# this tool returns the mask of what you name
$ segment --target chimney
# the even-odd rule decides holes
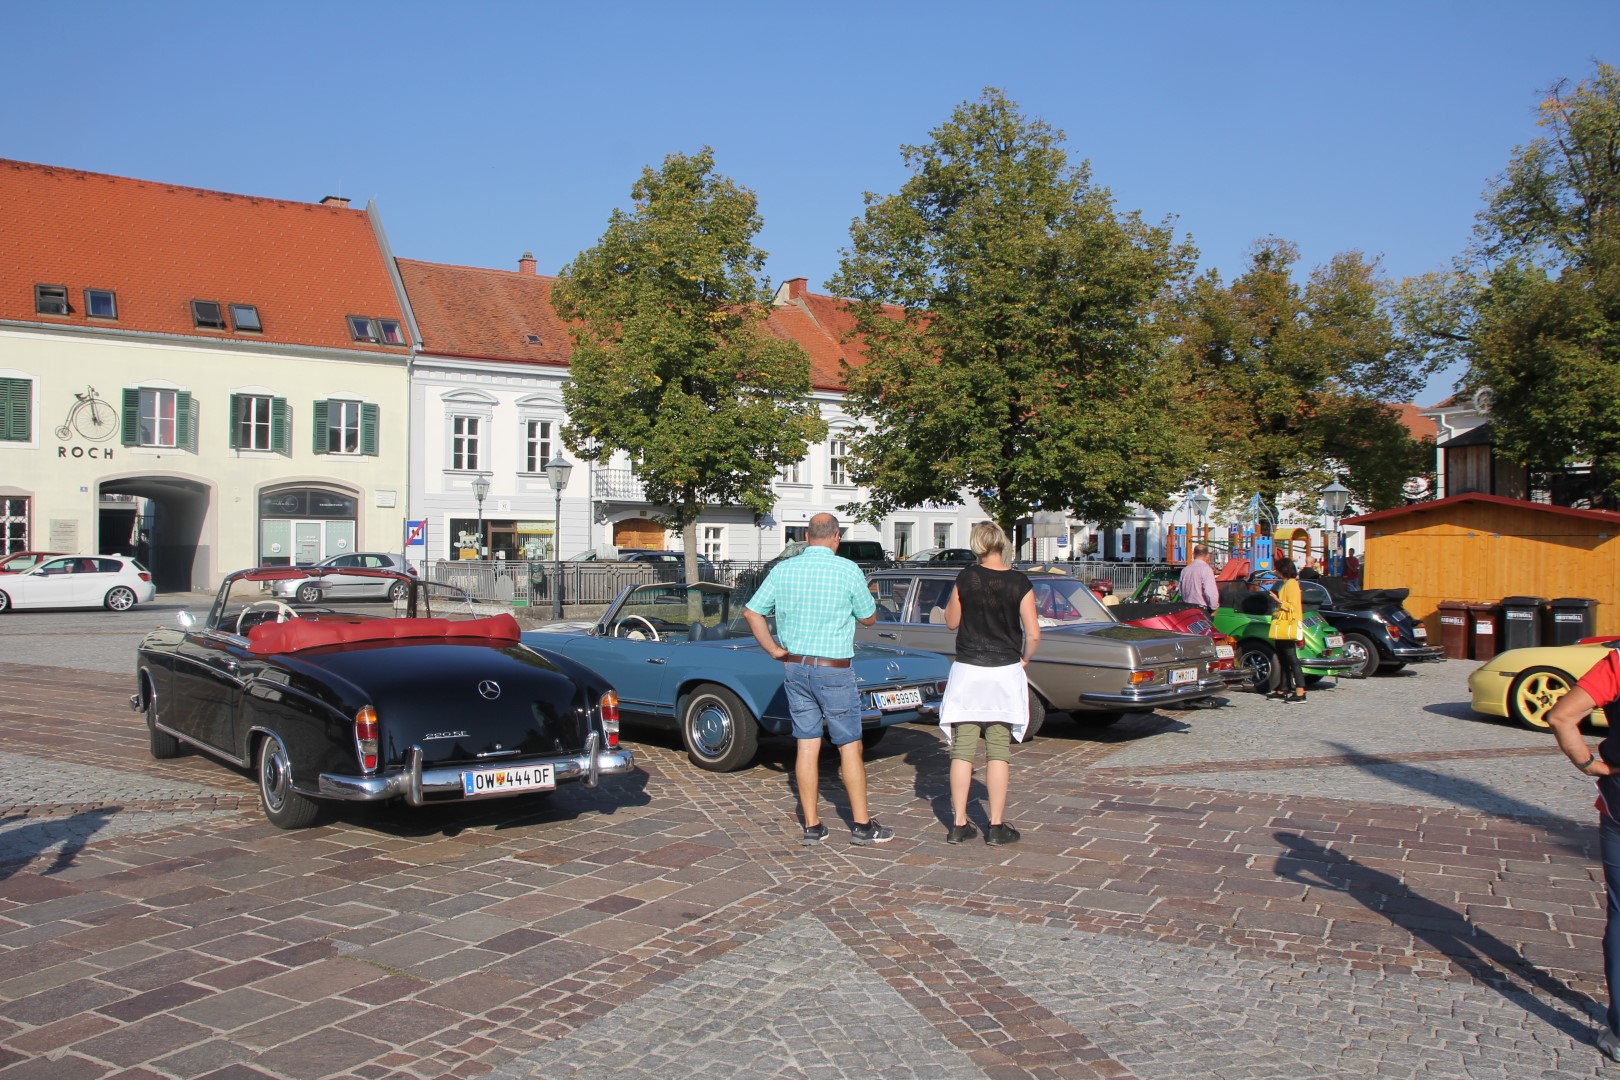
[[[789,299],[801,299],[806,295],[808,278],[804,277],[789,279],[786,283]]]
[[[519,257],[518,266],[519,272],[533,275],[537,273],[536,266],[536,259],[532,252],[526,251]]]
[[[348,208],[350,201],[348,198],[334,195],[327,195],[321,200],[320,205],[332,207],[341,209]]]

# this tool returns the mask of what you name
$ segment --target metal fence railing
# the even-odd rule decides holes
[[[430,580],[458,586],[478,600],[532,606],[551,605],[559,573],[555,562],[518,560],[438,560],[430,566]],[[677,564],[648,562],[564,561],[560,570],[562,602],[566,605],[606,606],[628,586],[682,580],[683,568]],[[760,563],[739,561],[715,564],[712,578],[722,584],[747,587],[749,593],[760,577]]]

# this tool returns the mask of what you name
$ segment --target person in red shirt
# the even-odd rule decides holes
[[[1620,718],[1620,650],[1613,649],[1552,706],[1545,717],[1555,733],[1559,747],[1580,772],[1597,779],[1601,853],[1607,901],[1606,928],[1602,943],[1606,977],[1610,998],[1605,1029],[1598,1034],[1596,1044],[1602,1053],[1614,1061],[1620,1061],[1620,1002],[1616,1002],[1616,991],[1620,984],[1620,820],[1615,815],[1620,813],[1620,744],[1615,734]],[[1578,725],[1597,707],[1603,706],[1610,721],[1609,734],[1594,751],[1581,736]]]

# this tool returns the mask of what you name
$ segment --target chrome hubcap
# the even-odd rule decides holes
[[[263,757],[261,768],[261,787],[267,807],[274,811],[279,811],[285,802],[289,781],[289,773],[287,760],[284,752],[279,743],[272,742]]]
[[[693,747],[705,757],[717,757],[725,751],[732,739],[732,719],[728,711],[718,702],[711,698],[706,698],[695,704],[689,728]]]

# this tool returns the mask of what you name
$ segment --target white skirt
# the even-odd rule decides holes
[[[995,667],[986,667],[953,662],[941,707],[940,726],[945,727],[958,723],[1006,723],[1011,726],[1013,741],[1022,742],[1027,729],[1029,716],[1027,680],[1023,664],[1019,663]]]

